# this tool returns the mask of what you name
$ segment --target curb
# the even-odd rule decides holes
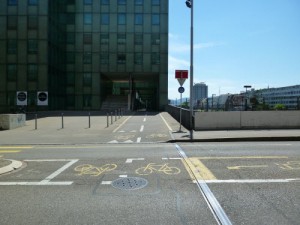
[[[0,175],[6,173],[7,173],[20,168],[23,164],[21,161],[14,160],[8,159],[4,159],[12,162],[10,163],[12,164],[3,167],[1,168],[0,169]]]
[[[300,141],[300,136],[285,136],[283,137],[238,137],[230,138],[232,137],[224,138],[210,138],[204,139],[206,138],[200,139],[192,139],[194,140],[186,139],[179,139],[171,140],[167,141],[167,143],[184,142],[262,142],[267,141],[265,142],[274,141]]]

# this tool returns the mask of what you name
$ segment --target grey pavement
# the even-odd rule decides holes
[[[110,134],[128,120],[131,115],[125,115],[121,117],[113,115],[113,117],[99,114],[90,116],[90,120],[86,113],[81,115],[75,114],[62,117],[57,115],[38,118],[37,123],[34,119],[26,121],[26,126],[11,130],[0,131],[0,146],[15,145],[27,145],[50,144],[99,144],[104,143],[102,138]],[[165,140],[165,142],[217,142],[250,141],[300,141],[300,129],[252,130],[229,130],[207,131],[193,131],[193,140],[190,139],[190,131],[183,127],[180,128],[180,124],[171,116],[166,112],[162,112],[161,115],[167,125],[170,132],[170,138]],[[0,174],[5,172],[10,171],[22,166],[18,161],[3,159],[0,154]]]

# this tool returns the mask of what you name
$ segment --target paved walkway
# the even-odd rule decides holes
[[[38,119],[37,124],[35,124],[35,120],[29,120],[26,122],[26,126],[12,130],[0,131],[0,146],[11,145],[55,144],[97,144],[101,143],[101,135],[110,133],[120,125],[125,122],[128,116],[121,117],[113,115],[113,117],[104,115],[91,115],[90,121],[87,113],[79,116],[75,114],[64,118],[60,115],[46,117]],[[190,139],[190,132],[183,127],[179,132],[180,124],[166,112],[162,112],[161,115],[165,120],[169,127],[172,138],[167,142],[206,142],[251,141],[300,141],[300,129],[270,130],[232,130],[210,131],[193,131],[193,140]],[[0,174],[9,171],[13,170],[21,166],[20,162],[3,159],[0,154]]]

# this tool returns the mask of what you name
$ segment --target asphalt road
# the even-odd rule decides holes
[[[21,146],[10,148],[20,151],[13,153],[6,153],[15,159],[22,160],[25,164],[23,168],[8,174],[0,176],[1,209],[0,214],[1,224],[218,224],[217,219],[225,215],[225,224],[299,224],[300,198],[299,178],[300,162],[299,142],[275,142],[263,143],[232,143],[170,144],[158,143],[85,145]],[[202,184],[208,185],[202,191]]]

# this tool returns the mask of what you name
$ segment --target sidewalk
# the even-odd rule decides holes
[[[0,146],[11,145],[28,145],[51,144],[95,144],[108,143],[103,140],[104,136],[112,133],[114,129],[115,129],[123,123],[125,123],[129,116],[125,116],[116,118],[110,116],[108,121],[106,115],[94,115],[91,119],[91,127],[89,127],[89,121],[87,116],[82,116],[75,115],[64,118],[64,122],[62,122],[63,119],[58,116],[54,117],[47,117],[38,119],[37,129],[35,129],[35,120],[30,120],[26,122],[26,126],[12,130],[0,131]],[[209,131],[193,131],[193,140],[190,139],[190,132],[183,127],[181,127],[181,131],[179,131],[180,125],[175,119],[166,112],[162,112],[161,115],[164,119],[170,131],[172,138],[164,140],[167,142],[171,143],[178,142],[226,142],[249,141],[300,141],[300,129],[268,130],[231,130]],[[14,170],[22,166],[22,162],[18,161],[5,159],[0,154],[0,175]],[[107,122],[109,122],[109,126],[107,128]],[[113,124],[111,124],[111,119],[113,120]]]

